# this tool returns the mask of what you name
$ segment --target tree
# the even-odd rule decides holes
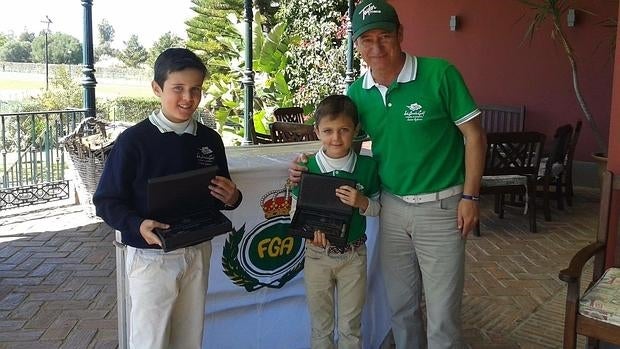
[[[235,41],[237,46],[242,46],[242,36],[232,27],[231,22],[228,16],[233,14],[235,18],[243,18],[244,0],[192,0],[193,5],[191,8],[197,15],[186,22],[188,38],[187,47],[196,51],[203,52],[203,56],[208,69],[212,75],[219,72],[225,73],[227,67],[221,67],[211,64],[210,61],[213,57],[234,56],[235,54],[230,52],[228,47],[222,43],[221,37],[231,38]],[[276,8],[271,6],[272,0],[258,0],[254,2],[261,13],[267,14],[267,19],[262,23],[266,26],[265,30],[269,31],[276,22],[274,15]]]
[[[7,42],[10,40],[10,37],[7,35],[3,33],[0,33],[0,48]]]
[[[176,47],[180,47],[184,46],[184,40],[180,37],[176,35],[169,31],[165,33],[161,36],[154,42],[152,47],[149,49],[147,63],[152,66],[160,53],[169,48]]]
[[[124,42],[125,48],[119,54],[118,58],[128,67],[134,68],[138,67],[147,60],[148,56],[148,52],[140,43],[137,34],[132,34],[127,42]]]
[[[114,57],[118,55],[118,50],[112,48],[111,44],[113,43],[115,35],[115,31],[113,27],[106,19],[102,19],[98,26],[98,44],[94,51],[95,60],[99,60],[103,55]]]
[[[31,46],[30,42],[26,42],[13,40],[8,40],[0,49],[0,60],[10,62],[31,62]]]
[[[606,154],[607,148],[603,140],[602,134],[591,114],[588,105],[581,92],[579,75],[575,52],[566,35],[562,22],[569,8],[575,8],[574,4],[567,0],[517,0],[531,8],[534,14],[525,34],[525,39],[530,41],[533,40],[535,31],[548,21],[551,23],[551,39],[559,42],[563,49],[571,69],[573,88],[575,95],[583,115],[594,135],[600,152]]]
[[[31,32],[29,32],[26,30],[23,31],[18,37],[18,41],[28,42],[32,42],[35,38],[36,37],[35,33]]]
[[[300,37],[300,44],[291,50],[289,62],[286,72],[290,82],[290,86],[295,95],[294,100],[297,105],[303,106],[306,112],[310,111],[325,96],[335,93],[342,93],[345,88],[344,84],[346,55],[347,50],[346,39],[347,12],[348,8],[346,0],[339,0],[327,2],[320,0],[290,0],[283,3],[281,8],[277,15],[281,21],[285,21],[289,24],[287,35]]]
[[[213,65],[209,61],[215,57],[230,56],[228,49],[221,40],[221,37],[232,38],[239,46],[241,43],[241,37],[232,26],[230,20],[226,17],[230,14],[235,14],[236,18],[241,16],[243,7],[243,0],[192,0],[193,5],[191,8],[197,15],[186,22],[188,38],[187,47],[196,51],[202,51],[206,57],[205,62],[209,71],[211,74],[222,73],[226,73],[226,68]]]
[[[55,64],[79,64],[82,60],[82,46],[80,41],[76,38],[64,33],[57,32],[48,34],[48,63]],[[45,37],[44,33],[35,38],[32,43],[32,58],[33,62],[41,63],[45,63]]]

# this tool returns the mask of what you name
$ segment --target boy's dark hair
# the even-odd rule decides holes
[[[207,71],[206,67],[197,55],[191,51],[185,48],[168,48],[158,56],[154,64],[154,81],[162,88],[170,73],[188,69],[195,69],[201,72],[204,80]]]
[[[349,117],[353,121],[354,127],[357,127],[359,121],[357,109],[351,98],[345,95],[330,95],[322,100],[317,107],[314,113],[314,123],[317,128],[322,118],[327,117],[331,120],[342,115]]]

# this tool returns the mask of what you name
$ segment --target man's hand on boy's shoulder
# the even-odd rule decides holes
[[[157,221],[149,219],[145,219],[140,226],[140,233],[146,242],[151,245],[158,245],[163,248],[162,243],[153,230],[157,228],[164,229],[168,229],[170,226],[167,224],[161,223]]]

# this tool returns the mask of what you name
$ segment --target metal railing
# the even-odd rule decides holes
[[[0,206],[22,206],[38,202],[45,202],[57,199],[57,195],[64,196],[64,186],[58,187],[59,183],[66,182],[65,175],[65,158],[60,139],[70,133],[86,115],[86,110],[82,109],[69,110],[11,113],[0,113],[0,143],[1,147],[0,180]]]

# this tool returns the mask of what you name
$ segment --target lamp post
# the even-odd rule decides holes
[[[242,82],[244,86],[244,119],[245,129],[242,145],[247,145],[252,144],[253,134],[255,131],[253,120],[254,78],[254,74],[252,62],[253,58],[252,49],[253,51],[252,36],[252,25],[253,17],[252,0],[244,0],[245,39],[245,68],[243,75]]]
[[[346,64],[345,83],[348,88],[355,79],[355,72],[353,69],[353,51],[354,47],[352,37],[352,19],[355,5],[353,0],[348,0],[348,15],[349,21],[347,25],[347,45]]]
[[[97,83],[95,76],[93,45],[92,18],[92,0],[81,0],[81,3],[84,9],[83,16],[83,66],[82,70],[83,76],[82,82],[83,90],[83,106],[88,117],[96,117],[96,109],[95,88]]]
[[[49,27],[51,23],[53,23],[51,19],[46,15],[44,20],[40,22],[46,24],[46,28],[44,32],[45,38],[45,74],[46,90],[48,90],[49,85],[48,80],[49,82],[49,68],[48,47],[48,39]]]

